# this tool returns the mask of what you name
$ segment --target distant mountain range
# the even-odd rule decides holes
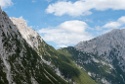
[[[0,84],[125,84],[125,52],[125,30],[123,29],[121,30],[117,29],[88,41],[84,41],[79,43],[75,46],[68,47],[59,49],[57,50],[55,49],[44,41],[37,32],[28,27],[25,22],[21,19],[13,18],[9,18],[5,12],[0,9],[0,69]]]

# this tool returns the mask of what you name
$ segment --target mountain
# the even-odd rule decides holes
[[[11,18],[11,19],[13,22],[17,27],[23,38],[25,38],[25,39],[30,46],[36,51],[41,58],[43,62],[49,66],[56,74],[67,81],[69,82],[67,83],[76,84],[96,84],[96,82],[85,72],[87,71],[82,71],[81,68],[79,68],[71,57],[65,54],[64,54],[58,50],[55,50],[52,46],[48,45],[43,39],[42,40],[38,33],[33,30],[29,27],[28,27],[23,19],[19,18]]]
[[[62,48],[57,50],[52,47],[45,42],[38,33],[29,27],[27,26],[26,21],[21,18],[9,18],[7,14],[3,11],[0,8],[0,69],[0,84],[54,84],[125,84],[125,55],[124,57],[125,51],[125,29],[120,30],[116,29],[106,34],[100,36],[88,41],[84,41],[77,44],[76,46],[72,47]]]
[[[125,72],[125,51],[124,53],[125,49],[125,29],[120,29],[122,30],[118,29],[114,29],[116,30],[113,30],[110,32],[104,35],[98,37],[89,41],[83,42],[81,42],[75,46],[78,50],[83,51],[90,53],[97,54],[97,55],[102,57],[104,59],[109,62],[112,62],[115,58],[119,61],[119,65],[123,72]]]
[[[48,45],[40,36],[37,32],[28,27],[25,21],[21,18],[9,18],[8,16],[5,12],[0,9],[0,69],[0,84],[96,84],[96,83],[92,78],[75,63],[70,56],[63,53],[59,50],[55,50],[52,46]]]
[[[125,29],[117,29],[113,30],[110,32],[103,35],[97,37],[88,41],[84,41],[77,44],[76,46],[63,48],[57,50],[52,47],[45,42],[38,33],[29,27],[28,26],[26,22],[23,18],[9,18],[5,12],[0,9],[0,69],[0,84],[54,84],[125,84],[125,55],[124,57],[125,51]]]
[[[14,24],[13,23],[9,18],[5,12],[0,9],[0,84],[42,84],[67,84],[67,82],[55,74],[51,68],[42,61],[40,56],[38,54],[33,48],[34,46],[38,46],[37,45],[35,42],[34,38],[27,36],[29,31],[23,32],[23,36],[24,34],[26,37],[26,38],[21,35],[20,32],[19,28]],[[29,39],[33,39],[32,43],[29,42]],[[32,31],[30,31],[30,32],[35,35]],[[29,44],[32,44],[35,43],[33,46]]]
[[[115,29],[110,32],[95,38],[88,41],[84,41],[79,43],[75,46],[73,47],[69,47],[61,49],[62,52],[64,53],[68,53],[73,59],[77,64],[78,65],[84,69],[84,70],[88,72],[88,76],[89,74],[97,83],[102,84],[125,84],[125,51],[125,29]]]

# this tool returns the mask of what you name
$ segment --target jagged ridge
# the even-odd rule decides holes
[[[42,84],[40,83],[47,84],[66,84],[66,82],[54,73],[51,68],[46,65],[41,59],[41,58],[33,48],[32,47],[34,46],[29,45],[25,39],[22,36],[19,31],[19,30],[16,25],[14,25],[12,21],[9,18],[5,12],[0,9],[0,69],[0,84]]]
[[[80,55],[76,54],[77,58],[77,62],[81,65],[89,71],[88,72],[96,74],[95,77],[96,80],[99,81],[103,79],[105,79],[106,83],[107,84],[107,81],[110,84],[124,84],[125,82],[125,55],[124,57],[125,51],[125,29],[115,29],[108,33],[100,36],[88,41],[78,43],[75,47],[76,51],[78,51],[82,54]],[[86,56],[83,54],[81,53],[89,53]],[[85,57],[88,56],[86,57],[90,59],[87,59],[85,61]],[[104,81],[101,81],[101,83],[105,84]],[[96,71],[94,71],[94,69],[95,67]],[[108,65],[108,67],[104,67]],[[84,62],[87,61],[87,63]],[[90,66],[92,68],[89,68]],[[96,72],[97,70],[98,72],[98,73]],[[101,69],[104,68],[106,69]],[[104,64],[105,66],[103,66]],[[87,67],[88,65],[89,67]],[[109,69],[107,68],[109,67]],[[97,79],[98,78],[100,79]]]

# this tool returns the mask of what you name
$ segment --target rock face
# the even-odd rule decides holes
[[[51,46],[50,46],[40,37],[38,33],[27,26],[26,21],[21,18],[9,18],[5,12],[0,9],[0,84],[54,84],[67,84],[66,79],[68,83],[75,84],[97,84],[95,83],[102,84],[125,84],[125,51],[125,29],[120,30],[118,29],[112,31],[106,34],[85,42],[81,42],[79,43],[74,47],[69,47],[56,50]]]
[[[12,21],[17,27],[17,28],[21,34],[22,36],[26,41],[32,48],[38,49],[38,47],[40,43],[41,41],[42,43],[42,39],[37,32],[32,29],[33,28],[28,27],[28,26],[25,20],[21,17],[19,18],[10,18]]]
[[[50,46],[40,37],[38,33],[27,26],[26,21],[22,18],[9,18],[5,12],[1,10],[0,11],[0,84],[96,84],[96,83],[86,72],[81,70],[73,61],[70,57],[66,55],[61,53],[61,51],[56,50],[51,46]]]
[[[116,54],[116,58],[117,58],[121,67],[124,72],[125,72],[125,29],[119,30],[120,29],[117,29],[113,30],[110,32],[106,34],[93,39],[89,41],[83,42],[78,43],[75,47],[79,50],[82,51],[90,53],[97,54],[98,56],[102,56],[106,60],[110,62],[112,62],[113,58],[112,60],[113,56],[111,55],[112,53]]]
[[[0,84],[42,84],[40,83],[47,84],[66,84],[66,82],[54,73],[51,68],[42,61],[41,58],[35,50],[38,48],[38,41],[42,41],[39,37],[37,33],[32,30],[28,29],[21,29],[23,25],[17,25],[13,24],[13,23],[9,18],[5,12],[0,9]],[[32,33],[33,35],[33,36],[31,35]],[[40,39],[39,40],[35,40],[38,39]],[[38,38],[33,38],[36,37]],[[20,22],[19,24],[21,24]],[[32,48],[36,48],[34,49]],[[33,41],[30,41],[31,40]]]
[[[123,51],[125,50],[125,29],[119,30],[121,29],[116,29],[114,30],[113,30],[110,32],[106,34],[93,39],[89,41],[83,42],[78,43],[75,47],[80,50],[83,51],[89,52],[98,53],[98,55],[101,55],[105,53],[106,51],[107,55],[109,55],[109,51],[110,52],[112,48],[119,48],[123,49],[121,50],[122,54],[125,54],[125,52],[122,52]]]
[[[91,72],[91,76],[96,79],[95,80],[99,81],[103,84],[124,84],[125,82],[125,29],[115,29],[108,33],[93,39],[88,41],[78,43],[75,47],[76,51],[80,53],[78,54],[77,54],[75,59],[77,63],[84,67],[87,71],[88,69],[89,75]],[[102,68],[103,65],[103,70]],[[104,68],[105,66],[105,70]],[[71,53],[71,50],[70,51]],[[92,68],[89,68],[90,67]],[[97,71],[99,72],[96,72]]]

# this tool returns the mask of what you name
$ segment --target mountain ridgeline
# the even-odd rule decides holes
[[[81,66],[85,66],[89,73],[90,72],[93,78],[94,77],[98,82],[98,79],[105,79],[106,84],[125,84],[125,29],[115,29],[108,33],[93,39],[89,41],[83,42],[78,43],[75,47],[76,50],[82,52],[82,53],[86,53],[90,56],[87,56],[91,58],[85,61],[89,61],[87,63],[83,63],[85,62],[84,56],[82,55],[77,55],[77,59],[76,59],[78,63],[80,63]],[[87,68],[86,65],[94,66],[92,67],[96,69],[91,70],[88,66]],[[77,60],[81,60],[81,64],[79,61]],[[97,72],[94,71],[96,70]],[[103,80],[102,82],[104,82]],[[92,75],[93,74],[95,75]]]
[[[32,47],[32,46],[28,44],[28,42],[24,39],[20,33],[20,32],[16,25],[12,22],[4,11],[0,10],[0,84],[42,84],[67,84],[67,82],[55,74],[51,68],[42,61],[40,56],[38,54]]]
[[[44,41],[37,32],[28,27],[26,23],[22,18],[9,18],[5,12],[0,9],[0,84],[125,84],[125,55],[125,30],[114,30],[106,34],[93,39],[88,41],[78,43],[76,46],[63,48],[57,50],[55,49]]]
[[[125,84],[125,29],[114,29],[116,30],[112,30],[112,31],[101,36],[100,36],[88,41],[84,41],[79,43],[74,47],[70,47],[62,49],[62,51],[64,51],[70,54],[77,64],[88,72],[88,73],[97,83],[102,84]]]
[[[76,64],[72,59],[71,57],[66,57],[69,55],[65,55],[60,51],[56,50],[52,47],[47,44],[46,43],[39,35],[39,34],[27,26],[26,22],[21,18],[9,18],[7,14],[3,11],[0,8],[0,69],[0,84],[96,84],[96,82],[87,74],[85,70],[83,70],[79,67]]]

